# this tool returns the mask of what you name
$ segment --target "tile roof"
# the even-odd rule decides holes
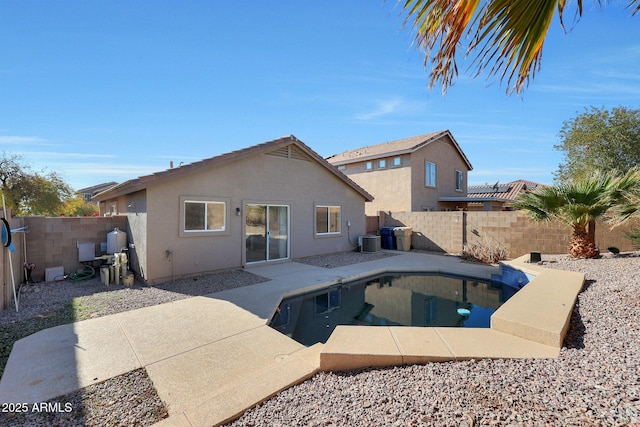
[[[292,144],[296,145],[299,149],[363,196],[368,201],[372,201],[374,197],[301,141],[291,134],[277,139],[242,149],[223,154],[188,164],[132,179],[124,182],[94,196],[93,201],[101,201],[128,194],[144,189],[150,186],[160,184],[175,177],[193,173],[206,169],[217,167],[256,155],[272,152]]]
[[[374,145],[367,146],[333,155],[326,159],[331,163],[337,165],[347,164],[357,161],[362,161],[387,156],[409,153],[413,152],[422,147],[445,136],[449,136],[455,147],[471,171],[472,166],[451,133],[447,129],[439,131]]]
[[[502,184],[498,183],[492,185],[472,186],[468,186],[467,195],[470,198],[484,199],[485,200],[491,198],[512,201],[523,191],[535,189],[539,186],[543,186],[545,185],[534,182],[525,180],[517,180],[511,182]]]

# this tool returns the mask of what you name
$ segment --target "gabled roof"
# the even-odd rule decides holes
[[[494,198],[499,201],[513,201],[521,192],[534,189],[539,186],[543,186],[545,185],[534,182],[525,180],[518,180],[503,184],[497,183],[493,185],[472,186],[468,186],[467,192],[470,199],[481,199],[486,200],[490,198]]]
[[[94,196],[92,200],[97,201],[102,201],[128,194],[160,184],[172,179],[195,173],[245,159],[256,155],[277,152],[281,153],[284,148],[294,145],[299,150],[298,155],[306,155],[364,197],[366,201],[373,201],[373,196],[329,163],[318,154],[293,135],[289,135],[267,142],[202,160],[188,164],[132,179]]]
[[[336,165],[341,165],[397,155],[412,153],[435,141],[448,135],[455,148],[470,170],[472,170],[472,165],[449,130],[440,131],[412,137],[359,148],[334,155],[327,158],[330,163]]]

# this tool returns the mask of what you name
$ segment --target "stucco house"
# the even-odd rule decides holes
[[[354,249],[357,245],[359,236],[365,234],[365,203],[373,200],[372,196],[294,136],[287,136],[271,141],[127,181],[95,196],[93,201],[98,201],[101,215],[126,215],[128,219],[128,239],[130,267],[148,283],[156,283],[180,277],[218,270]]]
[[[439,211],[466,207],[465,203],[447,200],[448,198],[467,195],[467,174],[473,167],[449,130],[444,130],[427,134],[360,148],[331,156],[327,160],[342,172],[375,197],[374,201],[366,206],[367,215],[376,215],[380,211]]]

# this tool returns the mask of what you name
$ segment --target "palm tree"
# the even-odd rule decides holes
[[[525,210],[536,220],[550,220],[555,219],[571,226],[573,230],[568,253],[575,258],[593,258],[599,256],[599,251],[595,243],[596,220],[605,219],[614,207],[619,206],[623,203],[625,195],[638,191],[640,187],[640,169],[633,168],[621,176],[611,173],[595,173],[583,179],[571,181],[551,187],[538,187],[533,191],[524,193],[519,196],[514,204],[515,208]]]
[[[416,33],[415,38],[416,45],[425,51],[425,67],[432,63],[430,88],[441,79],[443,93],[451,86],[458,72],[456,62],[457,50],[464,36],[471,36],[466,55],[477,49],[478,53],[471,64],[476,66],[478,75],[487,69],[489,76],[500,75],[501,81],[508,76],[507,93],[514,91],[521,93],[524,87],[539,69],[543,46],[550,24],[556,12],[564,30],[565,5],[571,2],[564,0],[404,0],[403,10],[406,14],[405,25],[409,24]],[[628,7],[633,15],[640,10],[640,0],[629,0]],[[576,0],[575,19],[580,18],[583,10],[583,0]],[[595,0],[600,5],[607,1]]]
[[[611,216],[609,221],[614,226],[633,221],[633,227],[630,232],[626,234],[626,237],[631,240],[634,247],[640,248],[640,186],[635,186],[627,189],[621,193],[621,201],[613,207]]]

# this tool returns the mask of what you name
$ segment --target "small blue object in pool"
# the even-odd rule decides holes
[[[458,308],[457,311],[458,314],[462,316],[469,316],[470,314],[471,313],[469,309],[463,308]]]

